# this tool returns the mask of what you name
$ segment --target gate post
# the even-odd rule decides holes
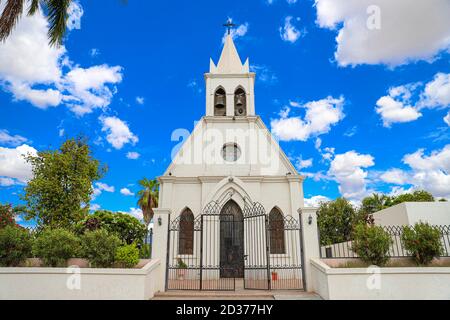
[[[320,258],[320,251],[318,239],[317,214],[318,208],[300,208],[299,211],[301,221],[302,231],[301,229],[302,237],[303,265],[304,274],[306,285],[306,291],[311,292],[315,290],[314,285],[312,281],[311,272],[311,265],[310,260],[313,258]]]
[[[152,281],[155,281],[156,291],[164,292],[166,289],[167,265],[168,261],[167,261],[169,234],[168,236],[169,230],[170,217],[171,209],[158,209],[154,209],[154,226],[152,246],[152,259],[158,259],[160,262],[160,270],[156,274],[158,279],[152,279]]]

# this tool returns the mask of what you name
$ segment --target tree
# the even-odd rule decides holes
[[[365,198],[362,201],[361,209],[365,211],[368,214],[372,214],[388,207],[391,205],[392,199],[388,196],[387,195],[374,193],[373,195]]]
[[[0,41],[4,41],[8,38],[23,14],[32,15],[36,14],[42,8],[46,15],[49,25],[48,37],[50,45],[60,45],[66,32],[66,24],[68,17],[68,10],[72,0],[7,0],[3,11],[0,17]],[[24,7],[27,3],[29,3],[28,9]]]
[[[0,18],[0,41],[5,41],[10,35],[24,13],[25,13],[29,16],[36,14],[40,9],[45,14],[49,25],[48,37],[50,45],[54,45],[58,46],[62,44],[63,39],[67,29],[68,10],[73,0],[6,0],[6,4]],[[122,4],[127,4],[128,0],[121,0]],[[25,8],[26,3],[29,3],[28,8]]]
[[[405,202],[434,202],[435,200],[432,194],[426,191],[422,190],[417,190],[412,193],[408,193],[402,194],[392,199],[392,206],[395,205]]]
[[[9,204],[8,205],[4,205],[0,203],[0,229],[1,229],[7,226],[16,226],[15,218],[15,214],[13,206]]]
[[[74,229],[77,234],[84,234],[85,232],[94,231],[100,229],[106,229],[110,234],[115,234],[124,242],[128,244],[134,243],[138,245],[141,245],[147,230],[145,226],[136,218],[125,213],[117,212],[113,212],[105,210],[98,210],[77,223]]]
[[[38,226],[47,226],[51,228],[68,228],[88,214],[89,204],[93,190],[93,182],[100,179],[106,171],[106,167],[100,166],[99,161],[93,158],[89,147],[83,138],[65,140],[58,151],[49,151],[39,152],[37,156],[30,155],[25,158],[32,167],[33,177],[24,189],[25,193],[22,198],[26,203],[27,210],[25,215],[26,219],[37,219]]]
[[[159,190],[159,182],[155,179],[151,180],[144,178],[137,183],[143,188],[137,194],[139,198],[137,205],[141,208],[143,213],[144,221],[147,227],[147,228],[153,218],[154,214],[153,208],[155,208],[158,206]]]
[[[351,236],[353,227],[358,222],[356,213],[354,208],[349,201],[344,198],[339,198],[334,201],[325,202],[320,205],[318,212],[318,223],[320,234],[321,245],[327,245],[351,240]]]

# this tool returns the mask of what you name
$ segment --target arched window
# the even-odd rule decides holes
[[[245,91],[241,88],[239,87],[235,92],[235,96],[234,100],[235,104],[235,116],[246,116],[247,114],[247,104],[246,95]]]
[[[270,254],[285,254],[285,248],[284,225],[284,221],[283,214],[277,208],[273,208],[269,214],[269,221],[270,243]]]
[[[216,91],[214,97],[214,116],[226,116],[226,93],[224,89],[220,87]]]
[[[179,254],[191,255],[193,254],[194,230],[194,216],[192,212],[188,207],[181,214],[180,218],[179,241]]]

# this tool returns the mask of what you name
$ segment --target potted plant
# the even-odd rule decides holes
[[[186,269],[188,268],[187,264],[180,258],[177,259],[178,264],[177,269],[177,278],[180,280],[184,280],[184,277],[186,273]]]
[[[272,273],[271,271],[272,281],[277,281],[278,279],[278,273],[273,271]]]

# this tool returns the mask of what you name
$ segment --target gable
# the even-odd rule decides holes
[[[296,170],[270,132],[259,117],[244,117],[240,118],[226,117],[203,117],[197,124],[189,138],[183,144],[164,174],[180,177],[211,176],[273,176],[298,175]],[[234,162],[223,160],[223,147],[227,144],[236,144],[240,152],[239,158]]]

